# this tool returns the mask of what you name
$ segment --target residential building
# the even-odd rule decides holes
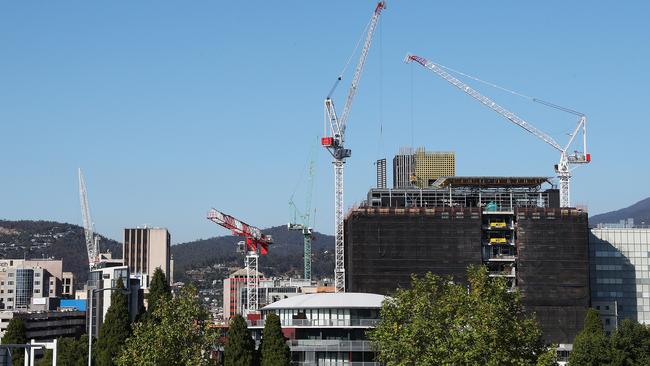
[[[441,177],[451,177],[455,176],[455,152],[430,152],[421,147],[416,150],[414,158],[415,162],[415,183],[417,187],[424,188],[429,187],[434,181]]]
[[[378,324],[381,305],[385,298],[381,295],[364,293],[321,293],[296,296],[275,302],[262,308],[262,320],[249,322],[254,338],[259,342],[265,319],[272,312],[280,317],[281,327],[291,351],[291,366],[316,365],[352,365],[379,366],[371,343],[367,338],[367,331]]]
[[[171,259],[170,254],[171,236],[167,229],[163,228],[153,228],[145,227],[143,228],[130,228],[124,229],[123,263],[128,266],[130,272],[133,277],[140,279],[141,287],[148,292],[149,282],[156,268],[161,268],[171,284]]]
[[[466,273],[468,265],[486,265],[492,277],[504,277],[513,289],[520,289],[525,310],[536,314],[548,342],[558,344],[569,344],[582,327],[590,299],[589,282],[588,221],[587,212],[574,208],[559,208],[559,191],[549,185],[546,177],[444,177],[438,179],[433,187],[424,189],[371,189],[365,202],[348,213],[345,220],[345,257],[346,291],[390,295],[398,288],[409,288],[412,274],[421,275],[430,272],[442,276],[450,276],[459,282],[466,282]]]
[[[618,323],[627,317],[643,324],[650,324],[650,228],[629,227],[627,220],[624,225],[617,225],[613,227],[604,226],[591,229],[589,239],[590,270],[591,274],[591,293],[592,307],[596,307],[601,313],[610,312],[609,317],[616,316]],[[604,304],[610,308],[605,310]]]

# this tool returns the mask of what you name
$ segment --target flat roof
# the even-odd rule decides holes
[[[264,307],[260,310],[288,309],[329,308],[381,308],[382,303],[386,297],[382,295],[366,293],[317,293],[315,294],[308,294],[295,296],[280,300]]]
[[[433,184],[433,186],[438,187],[456,186],[485,187],[536,187],[540,186],[544,183],[549,182],[549,177],[511,177],[481,176],[455,176],[453,177],[439,177]]]

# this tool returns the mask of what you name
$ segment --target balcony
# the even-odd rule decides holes
[[[326,327],[341,328],[348,327],[371,328],[376,326],[381,319],[303,319],[292,319],[288,320],[281,320],[281,327]],[[256,327],[264,327],[264,320],[247,320],[248,327],[254,328]]]
[[[337,352],[374,352],[371,342],[367,340],[344,340],[310,339],[304,340],[289,340],[287,342],[292,352],[301,351],[314,352],[312,351]]]

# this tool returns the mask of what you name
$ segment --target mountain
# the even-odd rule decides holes
[[[83,228],[77,225],[48,221],[16,221],[0,220],[0,259],[37,259],[44,258],[63,259],[63,270],[74,273],[78,286],[86,282],[88,271],[88,261]],[[113,240],[100,236],[100,248],[102,252],[110,251],[114,258],[121,258],[123,245]]]
[[[243,238],[234,236],[222,236],[179,244],[172,246],[171,251],[174,258],[174,273],[176,281],[188,281],[188,271],[208,266],[219,265],[223,267],[243,267],[244,254],[237,252],[237,243]],[[276,276],[285,275],[293,277],[301,277],[303,273],[303,237],[300,231],[290,231],[283,225],[262,230],[264,234],[271,235],[275,241],[269,248],[269,254],[260,257],[259,270],[267,276]],[[314,233],[315,238],[312,242],[312,278],[332,277],[334,266],[334,237],[318,233]]]
[[[628,207],[621,209],[597,215],[591,217],[589,220],[590,226],[595,226],[600,223],[617,223],[621,220],[624,220],[628,218],[633,218],[636,225],[650,225],[650,197],[649,197]]]

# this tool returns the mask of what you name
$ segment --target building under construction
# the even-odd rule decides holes
[[[430,189],[371,189],[365,202],[348,213],[345,224],[345,255],[346,287],[348,291],[376,293],[390,295],[396,288],[409,286],[411,274],[422,274],[430,272],[465,282],[467,267],[472,264],[483,264],[487,266],[491,276],[505,277],[512,287],[521,290],[523,304],[528,311],[535,312],[548,341],[555,343],[571,343],[575,335],[581,330],[586,310],[589,304],[588,229],[587,213],[574,208],[560,208],[558,190],[548,186],[546,177],[450,177],[438,179]]]

